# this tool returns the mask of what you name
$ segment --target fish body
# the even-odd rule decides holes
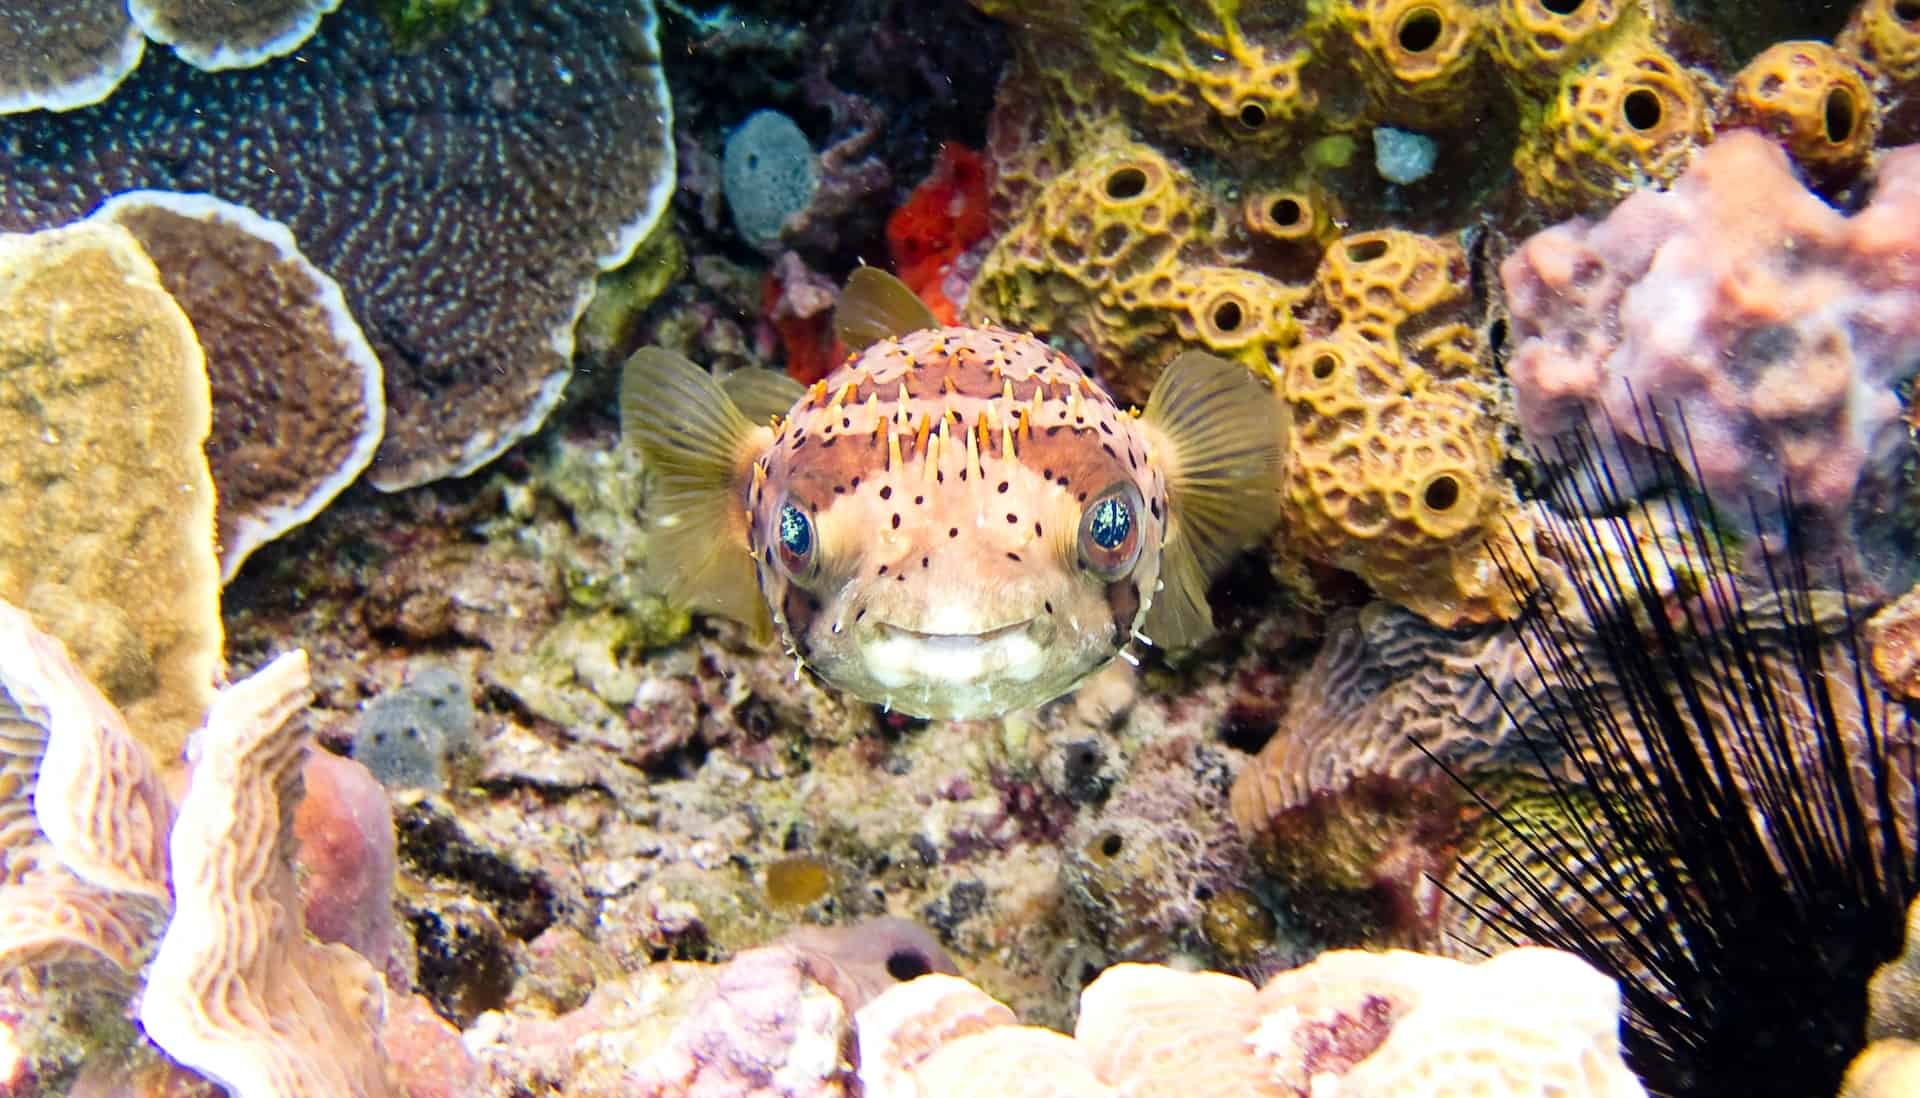
[[[892,279],[863,271],[842,301],[842,339],[864,347],[763,425],[739,412],[742,403],[767,412],[782,399],[764,378],[738,399],[689,362],[656,350],[637,354],[622,389],[627,431],[662,476],[668,552],[698,605],[777,629],[792,654],[833,686],[894,709],[925,717],[989,717],[1058,697],[1137,643],[1189,644],[1206,633],[1205,572],[1269,527],[1277,504],[1280,419],[1269,395],[1243,368],[1201,356],[1183,356],[1142,417],[1119,407],[1072,362],[1031,336],[998,328],[935,326]],[[1212,516],[1182,510],[1182,490],[1214,504]]]

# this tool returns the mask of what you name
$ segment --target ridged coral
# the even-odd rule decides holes
[[[1502,457],[1489,368],[1483,359],[1463,250],[1451,242],[1393,230],[1344,237],[1325,252],[1308,310],[1309,337],[1288,355],[1281,392],[1291,411],[1291,449],[1284,488],[1288,534],[1308,556],[1354,571],[1380,592],[1444,625],[1508,616],[1513,598],[1486,547],[1489,537],[1505,537],[1518,508],[1499,468]]]
[[[1744,126],[1761,130],[1781,142],[1799,165],[1826,175],[1855,173],[1864,168],[1873,150],[1879,127],[1879,106],[1869,74],[1859,60],[1822,42],[1780,42],[1757,55],[1734,77],[1720,123],[1722,127]]]
[[[1525,194],[1554,211],[1577,210],[1612,201],[1647,183],[1664,183],[1675,179],[1712,133],[1709,97],[1697,78],[1651,36],[1624,36],[1586,65],[1569,70],[1537,120],[1525,128],[1513,162]]]

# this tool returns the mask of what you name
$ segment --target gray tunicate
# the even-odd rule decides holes
[[[806,135],[789,117],[775,110],[762,110],[753,114],[727,138],[723,158],[723,187],[735,226],[741,237],[756,248],[766,249],[778,244],[782,226],[789,217],[807,207],[819,185],[818,159]]]
[[[1432,172],[1437,158],[1437,146],[1432,137],[1381,125],[1373,130],[1376,170],[1382,178],[1392,183],[1406,185],[1422,179]]]
[[[437,790],[446,787],[450,760],[471,747],[476,715],[464,677],[449,668],[435,668],[421,672],[408,683],[372,701],[361,714],[353,736],[352,756],[368,768],[383,785],[392,788],[423,788]]]

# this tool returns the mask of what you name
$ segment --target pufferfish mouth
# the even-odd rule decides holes
[[[1029,618],[979,633],[944,633],[920,631],[884,622],[877,623],[873,638],[863,646],[863,657],[870,673],[880,685],[898,688],[917,683],[968,683],[990,678],[1029,679],[1043,669],[1042,648],[1031,634],[1035,619]]]

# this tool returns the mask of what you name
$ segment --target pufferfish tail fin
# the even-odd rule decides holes
[[[623,373],[620,397],[623,438],[639,451],[656,478],[659,497],[654,506],[653,553],[671,584],[670,595],[691,609],[719,614],[749,625],[757,644],[772,638],[772,623],[759,588],[748,546],[745,488],[754,459],[771,441],[771,428],[750,422],[711,375],[682,356],[650,346],[630,356]]]
[[[1244,366],[1191,350],[1167,365],[1152,390],[1142,419],[1156,440],[1156,451],[1168,482],[1169,528],[1162,552],[1162,589],[1153,597],[1144,630],[1153,642],[1167,647],[1186,647],[1205,639],[1214,629],[1206,595],[1210,581],[1234,555],[1264,537],[1279,521],[1280,480],[1287,435],[1286,419],[1272,392]]]
[[[836,303],[834,318],[835,335],[848,350],[857,352],[883,340],[942,326],[929,307],[908,287],[896,277],[875,267],[861,266],[852,272]]]

